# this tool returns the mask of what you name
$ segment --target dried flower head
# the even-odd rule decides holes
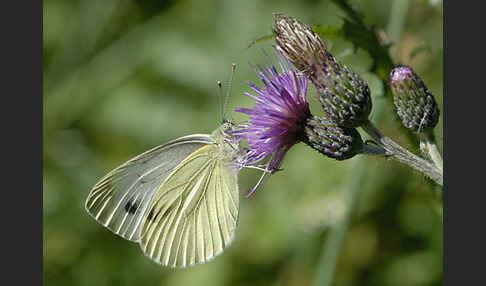
[[[390,83],[397,112],[402,121],[402,124],[407,128],[415,132],[420,132],[434,128],[438,122],[440,112],[433,96],[427,88],[419,76],[415,73],[411,67],[405,66],[398,66],[391,71],[390,76]]]
[[[274,14],[274,19],[273,32],[276,36],[276,49],[286,57],[300,72],[304,73],[307,77],[312,78],[317,70],[315,67],[319,66],[322,58],[326,56],[327,52],[324,44],[316,33],[312,31],[311,27],[293,18],[280,14]]]
[[[308,25],[304,24],[293,18],[279,14],[275,14],[273,30],[276,36],[276,48],[301,72],[307,76],[316,87],[318,92],[320,102],[327,117],[340,126],[348,127],[350,128],[360,126],[367,122],[372,106],[370,91],[366,82],[357,74],[353,72],[347,67],[337,62],[335,58],[326,50],[325,46],[318,36]]]

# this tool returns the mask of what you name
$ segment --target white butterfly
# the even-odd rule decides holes
[[[113,232],[130,241],[138,242],[145,255],[161,265],[175,267],[184,267],[206,262],[220,254],[233,240],[238,219],[239,205],[239,196],[236,171],[228,165],[241,159],[243,152],[238,144],[228,132],[232,127],[231,123],[226,122],[211,134],[195,134],[179,138],[164,145],[156,147],[126,162],[103,177],[92,189],[86,201],[86,209],[91,216]]]

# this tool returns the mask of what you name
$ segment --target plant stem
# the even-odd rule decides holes
[[[386,155],[386,149],[380,146],[376,146],[368,144],[364,144],[362,151],[362,154],[373,155]]]
[[[435,136],[433,135],[432,131],[428,131],[423,134],[420,139],[421,140],[420,145],[421,150],[429,157],[436,166],[438,168],[442,171],[443,171],[443,163],[442,156],[439,150],[435,140]]]
[[[391,9],[390,16],[386,31],[389,39],[393,44],[399,41],[402,34],[403,28],[407,13],[409,5],[409,0],[395,0],[392,4]],[[397,48],[395,44],[390,49],[390,53],[392,57],[395,62],[399,62],[398,57],[396,53]]]
[[[337,265],[337,263],[347,231],[351,222],[352,215],[355,210],[358,197],[357,193],[360,189],[366,176],[366,169],[364,160],[361,158],[357,160],[352,168],[351,183],[346,189],[346,198],[347,202],[346,209],[343,219],[331,228],[321,252],[320,258],[317,266],[317,270],[315,278],[314,285],[318,286],[325,285],[332,285],[334,278],[335,269]]]
[[[397,143],[392,140],[388,137],[384,136],[369,120],[367,123],[362,126],[363,130],[368,134],[381,145],[386,151],[386,155],[398,161],[411,167],[427,176],[433,180],[437,183],[442,186],[443,184],[443,173],[441,169],[427,161],[417,156],[401,146]]]

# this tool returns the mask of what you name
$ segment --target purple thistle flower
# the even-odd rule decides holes
[[[256,163],[271,155],[270,159],[265,165],[264,172],[257,183],[250,191],[249,196],[261,185],[266,174],[272,174],[278,170],[282,160],[288,150],[295,144],[304,139],[305,135],[305,122],[311,115],[308,103],[306,102],[307,80],[304,76],[298,76],[283,56],[277,53],[280,59],[279,63],[281,72],[279,73],[274,65],[267,67],[258,66],[259,70],[255,71],[263,84],[261,88],[250,82],[248,84],[255,94],[249,93],[244,93],[255,100],[255,105],[252,109],[244,108],[235,108],[235,111],[251,116],[247,124],[240,125],[238,130],[231,132],[242,140],[246,139],[249,145],[247,158],[243,164],[248,166]]]

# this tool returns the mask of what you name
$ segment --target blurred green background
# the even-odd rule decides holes
[[[364,161],[366,177],[360,185],[350,224],[335,266],[334,285],[442,285],[442,232],[441,203],[434,194],[434,186],[421,175],[393,161],[360,156],[340,162],[322,156],[303,144],[295,145],[284,159],[283,168],[249,199],[245,199],[246,190],[254,185],[259,175],[255,170],[243,170],[240,174],[241,204],[239,224],[234,243],[212,262],[185,269],[164,269],[147,259],[136,244],[124,240],[98,224],[84,211],[84,202],[92,186],[109,171],[137,154],[175,138],[193,133],[209,133],[217,127],[219,113],[217,80],[221,80],[226,93],[233,63],[238,64],[230,99],[230,107],[250,107],[254,103],[242,93],[248,91],[247,80],[260,84],[248,63],[265,63],[261,48],[271,52],[272,39],[247,48],[248,44],[257,38],[271,33],[272,13],[279,12],[295,17],[310,25],[325,24],[340,27],[344,13],[330,1],[260,1],[186,0],[182,1],[104,0],[45,0],[43,11],[43,81],[44,85],[43,188],[43,259],[44,285],[313,285],[321,266],[320,259],[329,234],[349,211],[347,194],[358,162]],[[411,65],[423,79],[442,108],[443,66],[442,1],[408,0],[400,37],[393,47],[393,56],[396,62]],[[347,40],[328,41],[332,53],[369,81],[375,103],[382,101],[383,113],[378,125],[384,133],[407,147],[417,144],[403,135],[393,114],[393,106],[382,97],[383,85],[377,77],[369,73],[372,58],[361,48],[355,51]],[[393,1],[373,0],[351,2],[363,14],[365,23],[383,34],[390,22]],[[319,113],[318,101],[310,87],[309,96],[313,112]],[[442,114],[436,136],[442,142]],[[244,121],[246,116],[232,112],[233,119]]]

